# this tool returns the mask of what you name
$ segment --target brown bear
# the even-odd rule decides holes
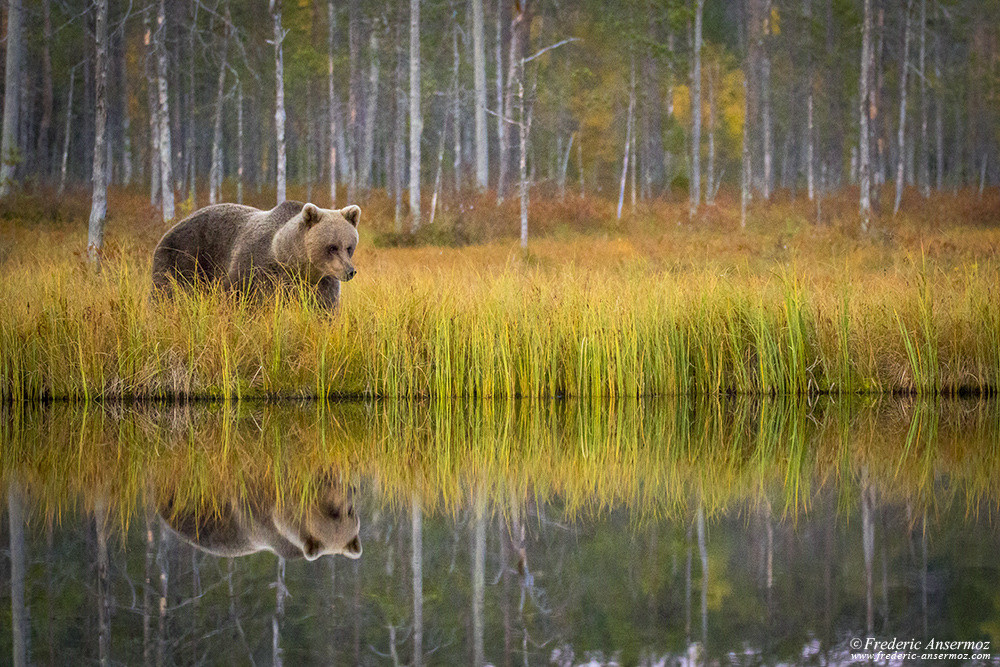
[[[175,508],[172,497],[159,508],[160,517],[181,539],[201,550],[220,557],[238,557],[266,550],[288,559],[304,558],[311,561],[325,555],[342,555],[355,560],[361,556],[362,548],[359,538],[360,520],[355,512],[352,489],[327,477],[322,483],[315,500],[302,509],[295,507],[290,494],[285,503],[278,503],[273,493],[267,494],[258,490],[247,500],[232,498],[219,499],[215,504],[218,509],[193,510]]]
[[[160,240],[154,252],[152,266],[152,280],[155,292],[165,292],[174,282],[185,285],[216,282],[237,290],[303,280],[314,286],[320,302],[332,309],[336,307],[340,294],[340,282],[350,280],[357,273],[351,260],[358,243],[359,206],[351,205],[341,209],[322,209],[311,203],[286,201],[269,211],[233,204],[217,204],[198,210],[172,227]]]

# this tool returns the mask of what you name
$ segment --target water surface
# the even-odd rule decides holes
[[[86,663],[105,657],[120,664],[227,664],[531,664],[728,662],[824,664],[849,662],[852,637],[1000,641],[997,505],[1000,476],[1000,409],[991,401],[677,400],[653,402],[598,403],[354,404],[54,405],[2,410],[0,464],[9,504],[2,535],[12,558],[2,566],[2,654],[44,664]],[[294,532],[278,549],[233,557],[214,555],[190,543],[249,522]],[[345,537],[356,531],[362,554],[291,558]],[[167,524],[200,528],[185,539]]]

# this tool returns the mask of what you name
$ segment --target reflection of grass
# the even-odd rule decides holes
[[[622,503],[646,516],[683,514],[696,501],[712,514],[741,503],[766,501],[787,513],[805,512],[821,487],[837,487],[844,501],[853,504],[862,469],[881,495],[926,508],[960,495],[971,509],[1000,499],[1000,413],[994,403],[883,401],[847,409],[839,401],[810,405],[802,400],[722,401],[708,398],[698,401],[614,402],[609,406],[586,402],[454,404],[390,403],[269,407],[246,403],[165,410],[152,406],[140,411],[64,406],[11,411],[4,416],[2,474],[17,478],[53,512],[81,499],[89,505],[98,493],[117,500],[124,520],[147,487],[171,491],[177,506],[209,504],[265,486],[290,502],[304,503],[322,472],[333,470],[378,490],[376,494],[390,504],[406,504],[415,490],[428,510],[452,511],[468,502],[472,488],[485,487],[497,498],[560,497],[569,513],[598,511]]]
[[[461,248],[374,248],[363,242],[356,260],[362,274],[344,288],[343,312],[331,319],[318,313],[294,290],[262,303],[217,292],[180,295],[174,302],[153,304],[148,301],[148,260],[159,230],[138,218],[112,223],[103,274],[94,276],[71,250],[83,246],[82,232],[4,221],[0,233],[14,242],[0,267],[0,399],[207,396],[241,398],[282,395],[433,397],[635,396],[698,393],[940,392],[993,391],[1000,381],[1000,311],[995,307],[1000,268],[992,257],[998,232],[971,224],[947,226],[916,216],[886,225],[885,237],[857,239],[848,230],[814,227],[785,211],[802,225],[778,234],[763,216],[745,232],[734,233],[723,218],[689,230],[632,224],[601,236],[533,240],[530,257],[501,244]],[[927,206],[947,220],[944,198]],[[119,202],[116,210],[141,209],[141,201]],[[955,214],[985,217],[992,209]]]

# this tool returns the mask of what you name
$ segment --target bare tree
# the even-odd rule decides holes
[[[475,142],[477,186],[481,190],[485,190],[488,186],[488,144],[486,110],[486,77],[485,62],[484,17],[483,0],[472,0],[473,20],[473,56],[475,91]]]
[[[691,90],[692,134],[689,218],[694,219],[697,214],[701,196],[700,165],[701,139],[701,62],[702,40],[702,20],[704,4],[704,0],[695,0],[693,58]]]
[[[378,27],[373,24],[369,38],[370,64],[366,112],[364,122],[364,129],[363,142],[359,168],[360,169],[359,180],[362,187],[366,189],[371,188],[371,175],[374,150],[375,126],[378,92],[378,87],[380,67],[379,62],[379,42]]]
[[[242,204],[243,200],[244,176],[244,110],[242,81],[238,80],[237,83],[237,203]]]
[[[157,114],[159,121],[159,147],[161,185],[160,189],[163,221],[166,222],[174,219],[175,215],[172,163],[171,134],[167,75],[168,69],[166,46],[166,19],[165,0],[159,0],[156,24],[155,44],[157,67],[157,85],[158,105]]]
[[[410,0],[409,70],[410,98],[410,155],[409,178],[409,202],[411,221],[411,232],[415,232],[420,226],[421,141],[423,124],[421,114],[421,96],[420,92],[421,80],[420,45],[420,0]]]
[[[617,219],[621,219],[622,211],[624,200],[626,181],[629,165],[634,121],[635,93],[635,71],[634,56],[633,56],[630,69],[629,99],[627,111],[625,147],[624,151],[617,209]]]
[[[92,202],[88,227],[87,255],[90,261],[99,265],[100,253],[103,243],[104,225],[107,207],[108,153],[106,142],[108,46],[108,7],[107,0],[97,0],[96,5],[95,40],[95,49],[96,59],[94,148],[92,174]]]
[[[920,0],[920,19],[919,72],[920,98],[920,134],[919,157],[919,176],[922,194],[925,198],[929,197],[930,191],[929,158],[928,129],[928,119],[929,97],[926,82],[926,35],[927,31],[926,0]]]
[[[51,0],[42,0],[42,34],[43,38],[42,53],[42,115],[39,123],[36,150],[45,181],[51,178],[51,165],[49,144],[52,124],[54,99],[51,49],[52,39]]]
[[[14,82],[19,80],[22,70],[24,53],[23,18],[22,0],[8,0],[6,51],[4,101],[4,109],[2,135],[0,139],[0,198],[9,195],[15,176],[15,168],[20,159],[19,132],[19,119],[21,86]]]
[[[277,158],[276,171],[276,199],[278,205],[286,200],[286,172],[287,166],[285,132],[285,125],[286,115],[284,99],[284,86],[283,53],[282,44],[285,34],[282,28],[282,19],[281,0],[270,0],[270,9],[273,19],[274,31],[273,44],[275,52],[276,91],[275,112],[275,137]]]
[[[708,159],[706,167],[706,182],[705,201],[707,205],[712,205],[718,188],[715,172],[716,145],[715,138],[717,119],[717,93],[718,65],[717,61],[709,64],[708,90],[709,104],[708,145]]]
[[[228,63],[227,61],[230,31],[228,20],[221,50],[221,59],[217,83],[215,116],[214,120],[211,159],[209,203],[214,204],[220,201],[223,178],[223,162],[222,151],[223,129],[223,112],[225,97],[225,82]]]
[[[334,67],[335,29],[335,5],[333,0],[329,0],[328,5],[328,108],[329,140],[328,165],[329,175],[330,205],[335,206],[337,198],[337,150],[336,139],[337,133]]]
[[[904,162],[906,154],[905,139],[907,92],[907,78],[909,66],[909,50],[911,33],[910,24],[910,16],[913,0],[908,0],[904,12],[904,45],[900,67],[900,101],[897,143],[896,190],[893,211],[894,216],[898,211],[900,206],[904,181]]]
[[[108,543],[108,511],[107,500],[103,497],[99,497],[95,504],[94,513],[97,548],[97,584],[99,661],[101,665],[108,665],[111,659],[110,652],[110,635],[111,629],[110,614],[109,566]],[[98,0],[99,4],[104,4],[106,13],[106,0]]]
[[[61,199],[64,194],[66,186],[70,140],[72,135],[73,95],[75,80],[76,67],[71,68],[69,86],[65,113],[66,118],[60,169],[60,177],[58,195]]]
[[[872,0],[864,0],[864,7],[859,92],[859,104],[860,108],[859,121],[858,176],[860,188],[859,203],[862,231],[866,232],[870,223],[871,209],[870,134],[870,120],[874,111],[870,78],[873,57],[872,40]]]

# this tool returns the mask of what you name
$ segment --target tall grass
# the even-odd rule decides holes
[[[733,232],[722,222],[656,233],[651,219],[615,234],[538,239],[527,255],[503,243],[461,248],[373,248],[364,237],[356,260],[360,276],[344,286],[342,308],[333,318],[314,307],[306,289],[290,290],[273,298],[251,299],[216,290],[180,293],[170,302],[149,300],[148,256],[158,234],[136,221],[134,230],[112,221],[102,272],[96,275],[72,249],[83,244],[82,231],[57,223],[47,230],[16,221],[3,223],[3,237],[14,240],[0,267],[0,400],[144,398],[373,397],[625,397],[690,394],[993,393],[1000,382],[1000,266],[993,257],[1000,232],[978,224],[951,225],[915,218],[861,240],[848,228],[814,226],[787,211],[782,221],[760,218],[745,232]]]

